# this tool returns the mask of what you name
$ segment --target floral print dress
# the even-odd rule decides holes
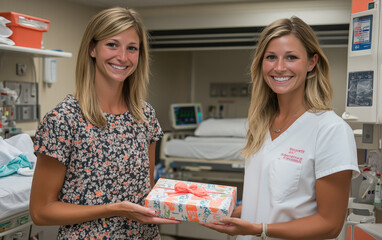
[[[63,185],[58,197],[58,201],[81,205],[99,205],[124,201],[128,201],[142,205],[150,190],[149,161],[148,149],[150,144],[161,139],[163,133],[155,116],[154,110],[149,104],[145,102],[144,113],[148,122],[137,123],[129,112],[117,115],[104,113],[107,120],[107,127],[99,128],[94,126],[84,118],[77,100],[72,95],[68,95],[57,107],[45,115],[35,135],[35,151],[55,158],[67,167],[66,174]],[[147,224],[141,224],[133,220],[123,217],[115,216],[72,225],[60,226],[58,239],[160,239],[157,225]]]

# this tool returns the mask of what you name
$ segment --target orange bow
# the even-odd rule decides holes
[[[183,182],[177,182],[174,187],[174,191],[176,192],[168,193],[168,195],[174,195],[185,194],[190,193],[196,196],[203,198],[207,198],[209,197],[206,190],[202,187],[200,187],[198,188],[197,184],[192,184],[189,186],[187,186],[187,184]]]

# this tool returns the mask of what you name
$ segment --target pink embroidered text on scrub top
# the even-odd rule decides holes
[[[283,158],[283,159],[295,162],[301,163],[302,159],[302,155],[305,151],[306,150],[301,150],[293,148],[289,148],[289,152],[287,154],[283,153],[281,154]]]

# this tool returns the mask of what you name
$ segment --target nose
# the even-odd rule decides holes
[[[128,59],[128,51],[126,49],[122,49],[122,47],[118,52],[117,59],[122,62],[126,62]]]
[[[282,60],[284,59],[278,59],[275,64],[275,70],[280,71],[285,71],[286,69],[286,65],[284,61]]]

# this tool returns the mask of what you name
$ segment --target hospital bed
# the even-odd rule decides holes
[[[232,119],[208,119],[200,123],[194,131],[186,130],[167,132],[162,139],[161,144],[160,157],[164,162],[165,169],[187,170],[194,171],[212,171],[243,172],[244,166],[244,159],[240,153],[246,143],[245,137],[247,128],[246,119],[242,118],[236,118]]]
[[[6,139],[0,138],[0,211],[0,239],[5,240],[12,239],[25,240],[29,239],[32,222],[29,213],[29,202],[33,171],[29,168],[33,167],[36,158],[33,152],[33,143],[29,135],[25,134],[20,134]],[[30,167],[24,168],[27,164]]]
[[[49,226],[38,227],[34,225],[29,214],[29,203],[33,173],[36,157],[33,152],[33,142],[28,134],[19,134],[10,138],[4,139],[0,137],[0,168],[0,196],[0,240],[45,240],[56,239],[58,226]],[[26,157],[31,164],[32,169],[29,167],[23,169],[21,164],[19,168],[14,168],[15,164],[22,162],[20,158],[21,154]],[[9,168],[11,162],[13,167]],[[4,168],[1,166],[8,166],[8,168]],[[20,161],[11,161],[16,159]],[[17,170],[17,172],[12,172]]]
[[[32,179],[32,176],[23,176],[18,174],[14,174],[6,177],[0,177],[0,240],[49,240],[57,238],[58,226],[37,226],[33,224],[29,214],[29,203]]]
[[[202,106],[198,103],[175,103],[170,106],[170,119],[173,131],[165,133],[161,141],[160,157],[164,162],[164,167],[168,170],[189,170],[194,172],[208,170],[232,172],[243,172],[244,164],[244,160],[240,153],[241,149],[245,146],[245,138],[247,130],[247,122],[245,118],[215,119],[214,117],[203,121]]]
[[[206,170],[209,171],[219,171],[242,172],[244,167],[244,160],[240,153],[245,144],[245,138],[225,137],[199,137],[190,132],[169,132],[164,134],[161,144],[160,158],[164,161],[165,168],[173,168],[194,171]]]
[[[30,176],[22,176],[17,174],[13,174],[13,175],[5,177],[0,178],[0,239],[12,239],[25,240],[29,239],[30,226],[32,225],[32,221],[29,215],[29,200],[32,177]]]

